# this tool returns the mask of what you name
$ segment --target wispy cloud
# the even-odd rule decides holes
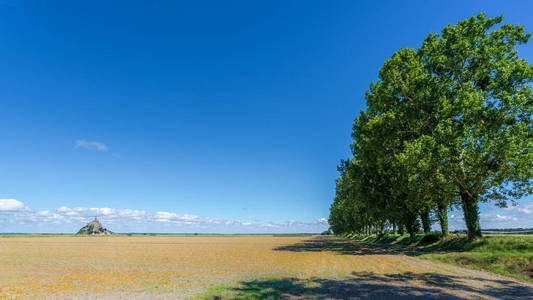
[[[102,220],[103,225],[113,231],[122,232],[195,232],[228,233],[285,233],[320,232],[328,228],[327,220],[323,218],[307,222],[297,221],[258,223],[242,221],[217,219],[173,212],[163,211],[152,212],[144,210],[107,208],[72,207],[62,206],[52,210],[32,210],[19,201],[10,199],[16,201],[16,205],[11,202],[9,210],[0,211],[0,222],[4,231],[12,227],[11,232],[74,232],[95,216]]]
[[[27,210],[27,207],[21,202],[15,199],[0,199],[0,211],[13,211],[11,212]]]
[[[95,216],[102,220],[103,225],[111,230],[118,232],[168,232],[233,233],[286,233],[319,232],[326,230],[329,226],[326,218],[307,221],[290,220],[283,222],[267,222],[228,220],[205,217],[166,211],[152,211],[132,209],[120,209],[105,207],[75,207],[61,206],[54,209],[40,210],[35,210],[15,199],[0,199],[0,226],[3,232],[75,232]],[[485,209],[480,215],[481,228],[533,228],[533,200],[504,209],[496,208]],[[449,214],[450,230],[465,229],[462,211],[454,210]],[[438,224],[433,225],[438,229]]]
[[[89,150],[101,151],[106,152],[109,150],[108,146],[103,143],[95,141],[77,140],[76,139],[75,146],[77,148],[83,148]]]
[[[507,208],[490,207],[484,210],[480,215],[480,223],[482,228],[492,229],[503,228],[533,228],[533,200],[527,202],[521,203],[515,206],[511,206]],[[466,227],[464,220],[463,213],[461,210],[455,210],[449,216],[450,230],[465,229]],[[434,225],[438,227],[438,224]]]

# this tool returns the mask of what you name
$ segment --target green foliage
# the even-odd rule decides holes
[[[84,235],[91,234],[93,231],[94,227],[93,225],[90,225],[86,226],[80,229],[77,233],[79,235]]]
[[[530,34],[525,34],[522,26],[503,24],[497,29],[492,28],[502,22],[503,17],[488,19],[483,13],[455,25],[444,28],[441,34],[429,34],[419,51],[442,94],[438,104],[443,108],[439,117],[442,121],[433,135],[439,144],[437,151],[441,159],[442,171],[456,187],[460,196],[470,237],[481,236],[477,206],[478,201],[496,200],[498,204],[505,206],[508,200],[516,200],[531,191],[531,183],[533,159],[532,125],[531,121],[533,98],[531,90],[531,83],[533,76],[533,67],[524,60],[518,58],[515,47],[528,41]]]
[[[487,18],[483,13],[446,27],[439,34],[429,34],[419,49],[404,48],[393,54],[380,69],[378,81],[371,84],[366,94],[367,110],[361,111],[353,126],[352,159],[342,161],[338,168],[340,175],[336,182],[336,193],[329,220],[332,230],[337,234],[383,232],[383,226],[405,228],[413,238],[418,231],[421,220],[425,233],[429,232],[433,220],[438,219],[444,237],[448,234],[447,210],[453,205],[462,206],[470,240],[481,235],[478,206],[479,201],[493,201],[502,207],[532,192],[533,158],[533,94],[531,90],[533,66],[517,56],[516,46],[527,42],[531,34],[524,33],[524,27],[507,24],[499,25],[503,17]]]
[[[434,232],[436,233],[428,233],[423,236],[418,243],[419,245],[423,245],[432,244],[439,241],[441,237],[442,234],[438,232]]]

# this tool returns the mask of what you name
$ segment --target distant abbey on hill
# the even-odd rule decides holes
[[[116,234],[112,232],[103,227],[96,217],[95,218],[95,219],[87,224],[87,225],[81,228],[77,233],[77,235],[109,235]]]

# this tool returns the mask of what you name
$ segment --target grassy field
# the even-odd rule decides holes
[[[310,236],[60,236],[19,236],[0,237],[0,298],[31,298],[48,299],[52,298],[147,299],[173,299],[177,298],[206,299],[325,299],[374,298],[385,299],[403,297],[456,297],[461,294],[476,297],[484,294],[506,297],[510,294],[520,296],[533,294],[533,286],[528,287],[516,282],[493,277],[489,274],[469,274],[450,265],[438,265],[431,262],[393,253],[358,242],[332,237]]]
[[[333,278],[347,276],[361,264],[360,258],[335,256],[325,252],[305,253],[274,251],[275,248],[300,242],[310,236],[106,236],[33,236],[29,237],[21,236],[0,237],[0,298],[10,296],[20,296],[69,297],[82,295],[90,297],[101,295],[112,297],[159,294],[174,297],[191,296],[205,291],[209,288],[223,284],[232,284],[238,281],[272,276],[279,277],[288,276],[298,278],[316,277]]]
[[[438,234],[433,233],[428,235],[417,235],[415,239],[411,239],[408,235],[388,235],[380,237],[374,236],[362,237],[354,236],[350,238],[366,242],[371,242],[389,245],[397,245],[399,250],[410,250],[405,247],[415,247],[421,251],[413,254],[423,258],[449,263],[464,267],[487,271],[515,278],[533,283],[533,236],[527,235],[485,236],[484,237],[473,241],[468,241],[465,235],[459,235],[453,234],[444,239],[440,239]]]

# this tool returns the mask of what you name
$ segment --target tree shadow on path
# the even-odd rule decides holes
[[[455,274],[425,273],[419,274],[408,272],[401,273],[381,274],[362,272],[353,273],[351,277],[341,280],[315,278],[308,280],[291,278],[242,282],[240,287],[233,289],[234,299],[290,299],[294,298],[315,299],[449,299],[481,298],[498,299],[533,299],[533,289],[530,285],[522,284],[518,282],[474,273],[464,276]],[[319,236],[291,245],[276,247],[274,251],[309,252],[319,252],[326,251],[341,255],[398,255],[397,249],[387,249],[386,245],[375,245],[333,237]],[[402,249],[404,254],[415,256],[421,252]]]
[[[348,278],[340,280],[313,278],[304,280],[295,278],[269,279],[241,282],[239,286],[227,290],[223,293],[214,296],[210,299],[469,299],[473,298],[480,299],[533,299],[533,289],[513,283],[501,287],[502,282],[470,277],[440,275],[431,273],[417,274],[412,273],[392,274],[381,274],[365,272],[355,272]],[[478,280],[485,284],[479,287],[473,287],[464,283],[464,280]]]
[[[319,236],[291,245],[277,247],[272,250],[279,251],[304,252],[317,252],[328,251],[344,255],[392,255],[400,253],[410,256],[417,256],[429,253],[445,253],[467,251],[465,250],[444,249],[434,248],[420,248],[397,244],[388,244],[372,243],[361,241],[352,240],[329,236]]]
[[[283,246],[274,248],[275,251],[307,252],[317,252],[328,251],[346,255],[355,255],[378,254],[397,254],[397,252],[383,247],[370,246],[359,242],[355,242],[350,240],[331,237],[320,236],[291,245]]]

